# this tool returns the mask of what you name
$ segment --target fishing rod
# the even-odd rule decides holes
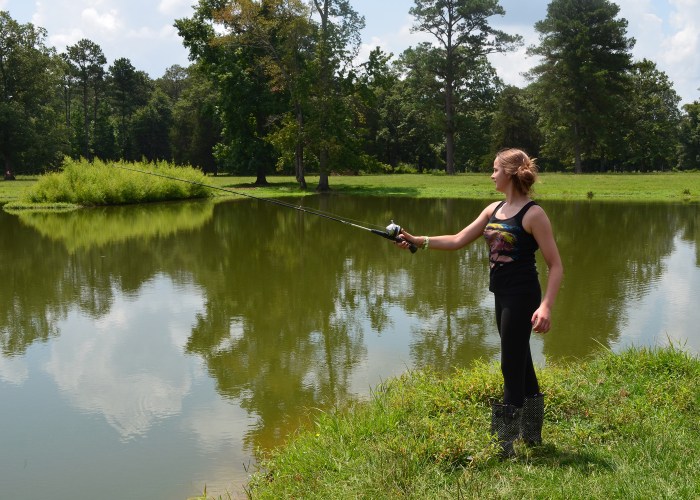
[[[126,167],[121,165],[113,164],[116,167],[125,170],[182,182],[231,193],[236,195],[270,203],[280,206],[293,209],[342,223],[358,229],[368,231],[374,234],[395,242],[401,242],[405,241],[400,234],[402,228],[392,220],[385,230],[370,228],[345,219],[315,210],[269,198],[256,196],[222,187],[163,174]],[[412,254],[417,251],[417,247],[409,242],[409,248]]]

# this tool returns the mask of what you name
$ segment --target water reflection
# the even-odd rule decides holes
[[[61,393],[70,400],[72,406],[85,412],[102,414],[123,440],[145,435],[156,420],[181,413],[183,400],[192,387],[192,361],[182,357],[181,347],[189,336],[186,323],[201,306],[201,296],[181,291],[175,303],[168,291],[172,286],[167,278],[158,276],[143,285],[136,297],[118,296],[108,311],[96,320],[83,316],[76,310],[71,310],[61,323],[61,330],[70,333],[51,345],[49,357],[44,368],[52,377]]]
[[[545,340],[545,354],[552,357],[583,356],[595,351],[597,345],[612,347],[619,341],[628,317],[636,312],[629,305],[647,294],[665,272],[665,259],[674,252],[675,235],[688,227],[688,222],[697,218],[697,205],[643,204],[628,205],[616,204],[565,203],[556,205],[551,214],[566,271],[564,286],[554,313],[554,319],[557,330]],[[683,262],[687,270],[692,274],[693,266],[692,262]]]
[[[227,480],[245,477],[245,467],[255,449],[276,446],[294,429],[307,422],[309,412],[368,394],[370,387],[409,368],[429,366],[444,371],[499,354],[492,299],[487,289],[487,246],[478,243],[461,252],[400,252],[383,239],[338,223],[246,199],[227,203],[162,204],[20,218],[0,213],[0,394],[6,407],[18,407],[59,420],[61,429],[79,425],[82,441],[90,443],[93,461],[111,456],[111,467],[93,470],[94,489],[80,476],[66,478],[84,487],[69,498],[88,497],[114,480],[114,471],[135,461],[142,466],[130,472],[127,496],[167,498],[197,494],[206,482],[209,491],[230,486]],[[532,342],[537,360],[588,356],[603,345],[615,349],[634,344],[655,345],[671,338],[699,351],[700,250],[700,221],[697,205],[573,203],[546,202],[567,272],[555,311],[553,332]],[[470,222],[486,202],[449,200],[361,199],[334,195],[305,201],[319,209],[382,225],[393,219],[419,234],[454,232]],[[0,492],[22,494],[26,485],[19,459],[46,454],[46,442],[31,440],[2,441],[5,457],[0,460]],[[0,417],[0,428],[23,427],[25,435],[36,435],[32,424],[7,415]],[[70,448],[75,432],[54,437],[56,449]],[[111,439],[93,419],[90,425],[75,424],[96,416],[111,429]]]

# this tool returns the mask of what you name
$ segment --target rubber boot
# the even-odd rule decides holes
[[[544,412],[544,395],[540,393],[530,397],[526,397],[523,403],[520,433],[523,440],[528,446],[536,446],[542,443],[541,431],[542,431]]]
[[[492,402],[491,433],[497,437],[501,450],[501,458],[508,458],[515,455],[513,444],[515,440],[519,437],[522,412],[522,409],[512,405],[496,402]]]

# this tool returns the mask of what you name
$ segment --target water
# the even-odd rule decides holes
[[[399,251],[385,240],[342,224],[256,201],[240,200],[217,204],[202,202],[87,210],[69,214],[0,216],[0,497],[69,499],[184,498],[202,493],[237,495],[255,463],[254,450],[276,446],[318,411],[343,401],[366,397],[376,384],[412,368],[429,366],[444,372],[478,358],[496,359],[499,351],[491,297],[487,290],[486,246],[482,241],[455,253]],[[584,359],[607,347],[615,351],[631,346],[677,345],[698,354],[700,347],[700,213],[698,205],[546,202],[565,266],[565,280],[554,311],[552,332],[532,339],[533,352],[539,365],[558,359]],[[447,200],[374,199],[334,196],[304,201],[312,207],[353,219],[385,225],[392,219],[421,235],[455,232],[470,222],[486,202]]]

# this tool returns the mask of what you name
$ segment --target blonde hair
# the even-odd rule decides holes
[[[507,174],[511,176],[514,187],[519,192],[526,195],[530,194],[533,184],[537,181],[538,168],[533,157],[531,160],[523,150],[512,148],[500,150],[496,157],[497,160]]]

